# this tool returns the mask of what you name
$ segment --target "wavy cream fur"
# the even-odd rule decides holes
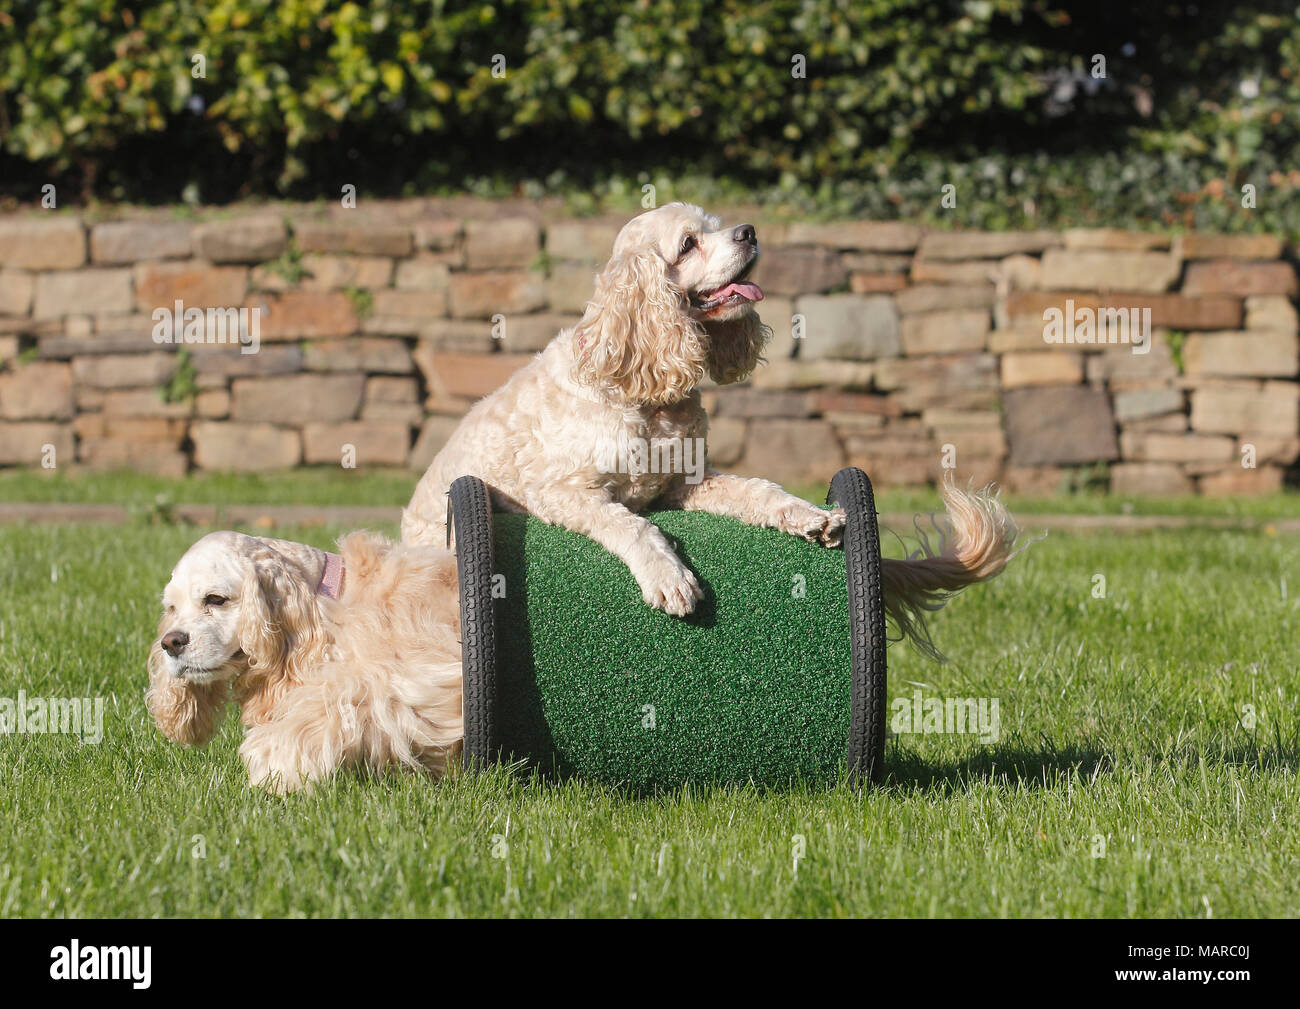
[[[376,770],[397,766],[442,774],[462,740],[461,657],[455,556],[446,550],[392,543],[376,535],[355,532],[339,544],[346,570],[341,600],[315,594],[325,558],[321,551],[303,545],[221,531],[204,537],[180,560],[162,598],[167,608],[149,658],[148,707],[162,733],[177,743],[202,746],[218,730],[228,700],[238,703],[247,733],[239,749],[252,783],[281,793],[307,787],[347,765],[364,765]],[[169,631],[184,631],[190,638],[178,657],[166,653],[159,642]],[[204,605],[213,596],[227,599],[220,605]]]
[[[991,485],[977,492],[958,489],[949,476],[940,484],[947,514],[934,525],[940,543],[933,546],[926,531],[916,524],[919,545],[905,560],[882,559],[886,609],[904,635],[925,653],[937,659],[942,657],[930,639],[924,616],[941,608],[951,596],[969,586],[996,576],[1019,550],[1015,546],[1018,535],[1017,525]]]

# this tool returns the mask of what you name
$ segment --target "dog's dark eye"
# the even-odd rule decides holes
[[[696,245],[696,240],[694,236],[687,234],[683,240],[681,250],[681,255],[684,255],[691,251]]]
[[[216,594],[210,594],[204,598],[204,605],[211,607],[221,607],[227,602],[227,598]]]

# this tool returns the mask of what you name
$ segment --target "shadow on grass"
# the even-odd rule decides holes
[[[1209,744],[1203,747],[1186,746],[1170,751],[1129,751],[1075,744],[1057,746],[1045,739],[1043,749],[994,746],[958,761],[934,762],[894,744],[886,755],[886,773],[879,787],[905,792],[957,792],[975,783],[1000,783],[1023,787],[1056,788],[1069,779],[1087,786],[1124,768],[1143,769],[1158,767],[1184,771],[1199,767],[1231,767],[1250,773],[1280,770],[1294,774],[1300,769],[1300,739],[1285,740],[1279,736],[1264,744],[1254,741]]]
[[[1069,777],[1089,784],[1102,774],[1114,772],[1115,763],[1111,754],[1099,748],[1074,745],[1055,747],[1049,743],[1043,750],[1002,747],[988,748],[959,761],[936,763],[895,745],[886,755],[885,774],[881,787],[903,791],[959,791],[975,782],[999,782],[1032,787],[1053,788]]]
[[[1193,774],[1198,767],[1233,767],[1250,774],[1279,771],[1295,774],[1300,767],[1300,741],[1185,747],[1165,753],[1150,751],[1119,752],[1090,745],[1055,746],[1047,740],[1041,750],[1006,746],[991,748],[958,761],[936,762],[892,744],[886,755],[886,774],[878,784],[858,789],[843,771],[835,780],[793,778],[783,783],[759,783],[751,781],[679,781],[652,786],[587,779],[573,773],[519,761],[508,767],[496,766],[487,770],[484,782],[499,790],[534,789],[548,795],[571,791],[602,795],[618,804],[635,805],[667,799],[698,798],[712,791],[751,793],[760,796],[816,796],[846,790],[904,797],[944,798],[960,794],[975,785],[993,784],[1011,787],[1057,789],[1069,782],[1088,788],[1103,777],[1127,770],[1152,772],[1158,768]]]

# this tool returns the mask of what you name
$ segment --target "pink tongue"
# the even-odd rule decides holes
[[[747,282],[734,282],[708,294],[709,301],[722,300],[735,293],[748,301],[761,301],[764,297],[762,290],[755,284]]]

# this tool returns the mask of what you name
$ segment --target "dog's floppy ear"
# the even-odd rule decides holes
[[[707,359],[709,374],[717,384],[731,384],[745,379],[762,362],[762,352],[772,333],[771,329],[762,323],[758,315],[751,311],[733,320],[705,323],[708,345]]]
[[[269,548],[292,564],[300,568],[307,579],[318,585],[323,570],[326,556],[324,551],[306,544],[274,538],[258,536],[253,538],[261,545]]]
[[[149,654],[148,665],[150,684],[145,697],[147,708],[160,731],[171,741],[185,745],[203,745],[212,738],[224,718],[228,689],[227,682],[195,684],[174,676],[167,670],[160,644],[156,636]],[[160,625],[159,634],[164,630]]]
[[[267,543],[259,541],[250,553],[241,591],[238,635],[241,648],[248,658],[249,672],[236,686],[246,724],[253,724],[266,718],[285,691],[300,681],[301,670],[323,658],[327,639],[315,597],[315,585],[309,572]]]
[[[686,295],[668,283],[664,260],[652,249],[647,247],[614,256],[597,279],[596,290],[575,333],[575,379],[582,384],[611,391],[627,402],[662,405],[682,400],[703,378],[706,372],[703,332],[687,313]]]

